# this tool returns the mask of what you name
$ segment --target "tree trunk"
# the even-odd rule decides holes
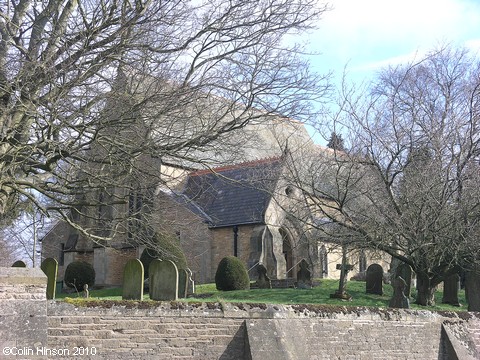
[[[422,306],[431,306],[435,305],[435,300],[434,295],[436,287],[435,285],[431,283],[430,279],[427,274],[417,273],[417,294],[415,303]]]

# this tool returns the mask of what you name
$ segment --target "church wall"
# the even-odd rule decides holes
[[[337,264],[341,264],[342,260],[342,249],[337,245],[325,242],[318,245],[318,257],[314,260],[315,272],[315,277],[321,277],[331,279],[340,279],[340,270],[337,270]],[[355,267],[348,274],[348,278],[357,277],[360,273],[365,274],[365,270],[372,264],[377,264],[381,265],[385,273],[389,272],[390,263],[388,254],[377,252],[365,251],[364,264],[361,264],[361,250],[349,250],[347,257],[347,262]],[[327,252],[327,263],[328,273],[322,273],[323,263],[322,265],[321,246],[324,245]],[[364,279],[364,275],[359,277]]]
[[[42,240],[42,261],[47,258],[53,258],[57,260],[59,264],[58,271],[58,278],[63,280],[63,275],[67,264],[64,259],[62,263],[62,244],[66,244],[70,228],[68,224],[61,222],[59,222],[48,232]]]
[[[117,249],[106,247],[107,248],[102,248],[105,252],[106,257],[105,262],[105,267],[106,271],[105,276],[105,280],[104,284],[96,284],[98,285],[121,286],[123,283],[123,271],[126,264],[128,260],[137,258],[137,253],[136,249],[132,248],[126,249]]]
[[[187,208],[173,200],[167,195],[160,193],[157,197],[157,208],[156,213],[159,215],[154,219],[156,230],[172,234],[178,237],[187,261],[188,266],[192,272],[194,280],[198,283],[204,283],[212,281],[211,272],[211,245],[210,245],[212,234],[203,218],[195,214]]]
[[[211,248],[212,258],[210,274],[210,279],[214,281],[216,270],[221,259],[227,256],[234,256],[234,234],[233,227],[226,227],[224,228],[212,229],[212,239]],[[250,246],[250,237],[251,239],[253,229],[256,225],[243,225],[238,226],[237,253],[237,257],[244,263],[248,271],[248,264],[249,256],[251,251]]]
[[[166,184],[170,189],[177,189],[181,188],[183,182],[184,182],[189,171],[185,169],[180,168],[163,164],[160,164],[160,177],[162,182]]]
[[[90,252],[72,252],[74,255],[73,261],[78,261],[85,262],[89,263],[93,265],[93,256],[94,256],[92,251],[88,251]],[[68,264],[65,265],[68,266]]]

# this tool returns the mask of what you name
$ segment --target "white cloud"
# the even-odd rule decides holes
[[[476,0],[405,0],[401,1],[387,0],[334,0],[329,3],[333,6],[333,10],[325,14],[319,25],[319,29],[310,40],[313,48],[323,54],[317,60],[321,66],[341,71],[345,64],[350,63],[351,70],[360,71],[368,71],[389,64],[395,64],[413,59],[414,55],[418,56],[442,44],[450,43],[480,49],[480,2]]]
[[[364,63],[360,65],[356,66],[351,69],[353,71],[370,71],[382,68],[392,64],[392,66],[414,62],[421,59],[426,55],[426,51],[422,51],[418,50],[413,52],[397,56],[390,57],[368,63]]]
[[[477,53],[480,52],[480,38],[476,38],[478,39],[470,39],[466,41],[465,42],[465,47],[466,47],[472,51]]]

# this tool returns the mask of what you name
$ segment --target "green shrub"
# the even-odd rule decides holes
[[[78,291],[84,291],[84,285],[87,284],[91,287],[94,285],[95,277],[95,273],[94,269],[92,265],[86,262],[78,261],[74,261],[68,265],[65,271],[64,281],[67,286],[75,289]]]
[[[177,238],[171,235],[167,235],[158,233],[154,235],[153,243],[156,248],[146,248],[142,253],[140,259],[144,267],[144,278],[147,279],[149,275],[148,270],[150,264],[153,259],[170,260],[175,263],[178,269],[187,269],[187,262],[185,256]]]
[[[222,259],[219,264],[215,276],[215,281],[217,290],[229,291],[232,290],[244,290],[250,288],[250,283],[249,278],[246,267],[241,260],[233,256],[229,256]]]

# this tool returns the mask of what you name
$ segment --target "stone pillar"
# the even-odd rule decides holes
[[[47,347],[47,333],[48,329],[46,293],[47,283],[47,276],[39,268],[0,268],[0,351],[2,355],[10,355],[4,357],[36,359],[48,359],[41,350]]]

